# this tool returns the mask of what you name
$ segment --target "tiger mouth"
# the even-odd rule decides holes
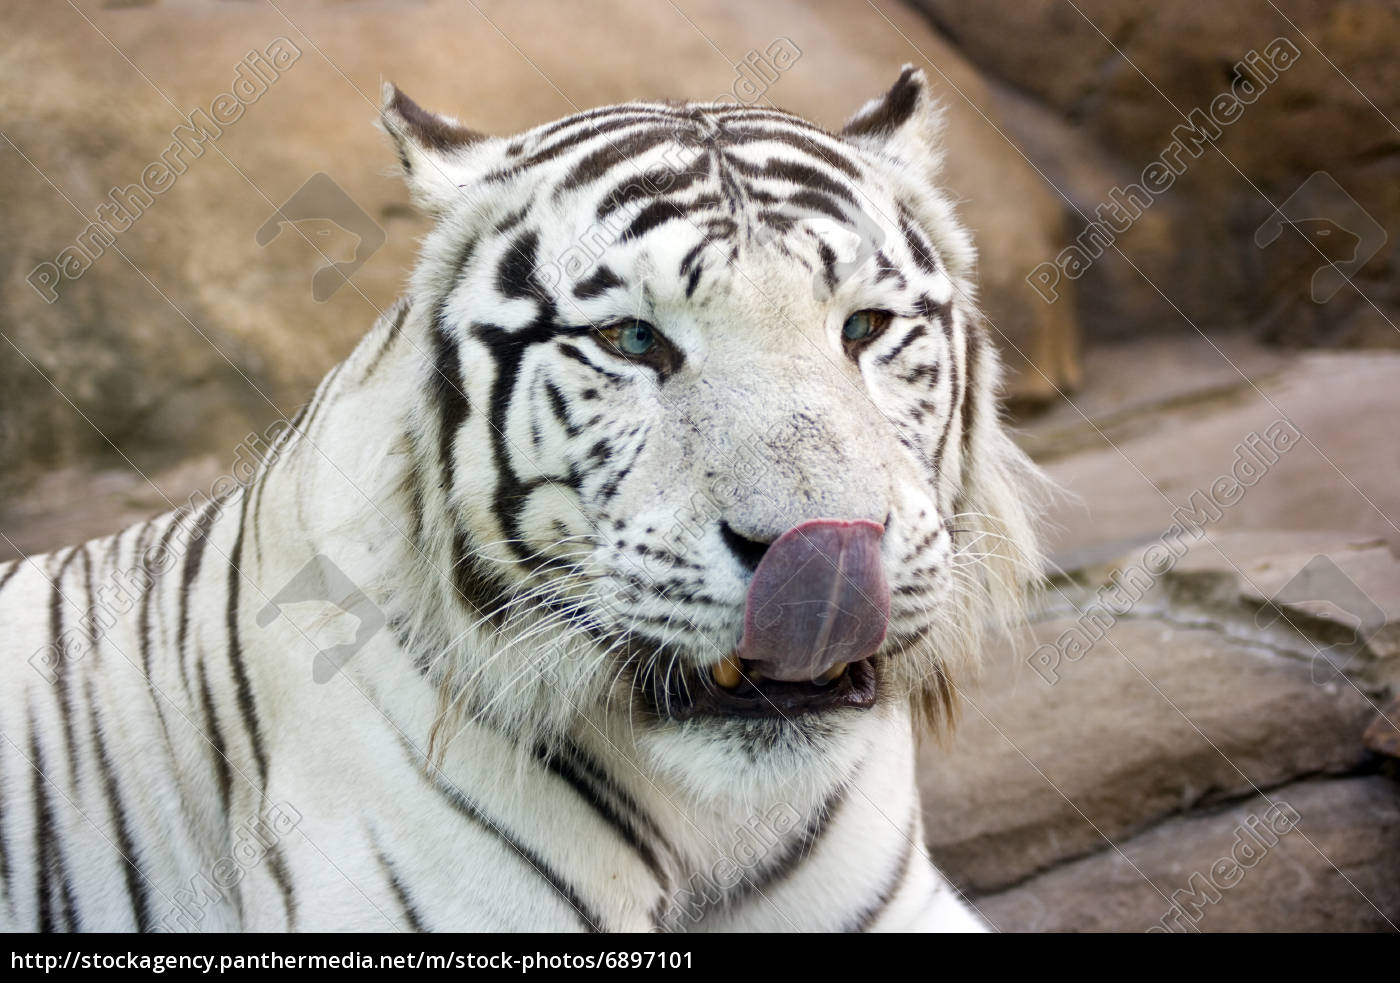
[[[842,709],[867,710],[875,706],[878,689],[878,675],[873,657],[846,664],[842,671],[827,673],[830,678],[807,681],[784,681],[763,676],[757,664],[731,656],[715,666],[688,671],[666,687],[664,698],[665,716],[678,721],[701,717],[760,719],[787,719],[807,714],[824,713]]]

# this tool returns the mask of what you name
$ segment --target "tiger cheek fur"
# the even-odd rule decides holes
[[[323,384],[249,483],[102,541],[0,568],[0,614],[9,629],[4,732],[29,754],[4,759],[5,913],[14,928],[217,928],[685,930],[979,929],[979,923],[926,860],[913,766],[915,730],[950,720],[956,679],[975,658],[985,627],[1013,619],[1039,564],[1031,521],[1043,481],[997,420],[998,360],[973,303],[971,243],[938,189],[939,120],[922,74],[910,69],[834,134],[773,108],[641,102],[595,110],[504,139],[484,137],[388,88],[382,113],[414,200],[437,219],[406,294]],[[877,632],[849,630],[854,614],[820,614],[817,653],[784,651],[784,630],[809,624],[789,611],[763,627],[756,591],[819,604],[842,580],[803,565],[816,557],[861,580],[853,608],[882,620]],[[287,827],[234,885],[189,898],[191,881],[231,851],[248,822],[270,823],[270,803]],[[102,587],[156,548],[175,559],[143,580],[134,604],[103,633],[91,628]],[[844,632],[873,640],[848,662],[822,648]],[[715,876],[740,837],[747,856],[732,879]],[[763,678],[782,659],[822,678]],[[304,601],[322,605],[311,623],[287,612]],[[55,643],[88,625],[89,649]],[[328,625],[355,641],[319,646]],[[96,903],[116,891],[127,906]]]

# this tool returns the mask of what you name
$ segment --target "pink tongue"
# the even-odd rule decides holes
[[[890,608],[890,595],[879,553],[883,526],[876,522],[815,519],[796,526],[771,544],[759,564],[747,595],[744,632],[738,655],[759,664],[766,676],[785,681],[812,680],[836,664],[858,661],[874,653],[884,639]]]

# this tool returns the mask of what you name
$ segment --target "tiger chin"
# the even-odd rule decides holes
[[[927,859],[914,768],[916,736],[950,724],[957,690],[988,630],[1015,620],[1039,565],[1033,519],[1045,481],[1004,432],[997,413],[998,357],[974,302],[972,243],[937,183],[942,135],[923,73],[910,68],[834,133],[772,107],[641,101],[585,112],[505,139],[483,136],[387,87],[381,116],[414,201],[436,219],[405,293],[281,432],[251,480],[107,538],[0,567],[0,620],[4,625],[4,926],[16,930],[978,931],[986,926]],[[111,584],[135,585],[113,615]]]

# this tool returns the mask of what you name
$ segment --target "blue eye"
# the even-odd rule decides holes
[[[645,321],[636,320],[620,326],[616,329],[615,345],[624,353],[631,356],[642,356],[651,351],[656,345],[656,333],[653,327]]]
[[[872,337],[885,327],[891,316],[886,312],[874,310],[861,310],[849,316],[843,325],[842,336],[847,341],[860,341]]]

